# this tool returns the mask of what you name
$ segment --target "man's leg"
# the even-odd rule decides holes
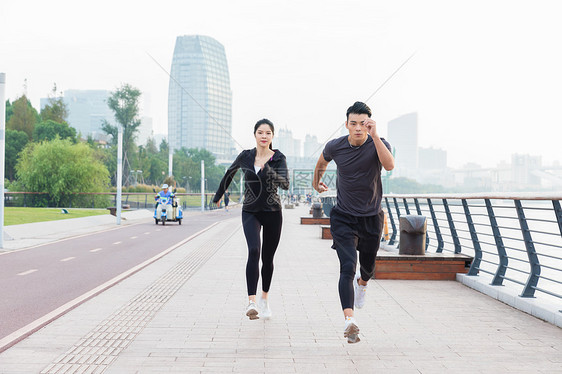
[[[344,337],[348,338],[348,343],[355,343],[361,341],[358,335],[359,331],[354,318],[354,312],[353,308],[354,302],[354,287],[353,283],[354,279],[357,260],[356,247],[356,242],[354,228],[354,217],[339,213],[332,208],[330,216],[330,227],[334,240],[334,244],[340,263],[340,276],[338,286],[340,300],[345,320]]]
[[[376,255],[380,246],[380,241],[382,233],[384,218],[384,214],[382,211],[379,215],[362,218],[362,222],[359,226],[359,238],[357,248],[359,252],[359,263],[360,275],[355,284],[355,307],[362,308],[365,302],[365,298],[366,288],[369,280],[373,278],[375,270]]]

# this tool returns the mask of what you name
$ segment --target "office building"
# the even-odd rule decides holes
[[[417,124],[418,120],[417,113],[413,112],[399,117],[388,122],[388,140],[392,146],[395,153],[395,163],[394,176],[415,177],[418,167],[418,128]]]
[[[106,90],[82,90],[72,89],[64,91],[63,100],[66,105],[68,113],[67,121],[70,126],[75,128],[80,137],[84,139],[91,135],[95,139],[103,138],[106,134],[101,129],[104,120],[109,122],[110,124],[115,125],[114,114],[112,110],[108,107],[107,101],[111,93]],[[45,106],[49,104],[49,98],[40,98],[41,109]]]
[[[187,148],[203,148],[213,153],[219,163],[231,160],[235,152],[235,141],[231,138],[232,126],[232,95],[230,84],[229,73],[224,46],[211,37],[198,35],[177,36],[172,62],[170,74],[168,104],[168,140],[172,149]]]
[[[318,159],[318,158],[321,153],[323,149],[323,144],[319,143],[316,135],[310,135],[308,133],[305,137],[304,144],[304,157],[307,158]]]
[[[420,147],[418,150],[418,157],[419,155],[418,164],[419,168],[423,170],[443,170],[447,168],[447,153],[445,150],[432,148],[434,147],[426,148]]]

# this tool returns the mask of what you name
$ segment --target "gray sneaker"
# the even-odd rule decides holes
[[[347,339],[348,343],[353,344],[351,343],[356,343],[360,341],[360,339],[358,335],[359,331],[359,329],[353,317],[346,317],[344,335]]]
[[[259,319],[258,313],[258,309],[255,302],[251,301],[248,306],[246,310],[246,316],[248,316],[250,320]]]

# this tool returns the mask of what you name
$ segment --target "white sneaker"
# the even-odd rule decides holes
[[[248,316],[250,320],[259,319],[258,313],[258,309],[255,302],[251,300],[246,310],[246,316]]]
[[[358,282],[359,278],[360,280],[360,275],[357,275],[354,280],[354,301],[355,307],[360,309],[364,306],[365,302],[365,298],[367,289],[367,286],[360,285]]]
[[[346,317],[345,324],[344,337],[346,337],[348,342],[350,344],[359,342],[360,340],[359,335],[358,337],[359,329],[353,317]]]
[[[260,316],[264,318],[264,319],[268,319],[271,318],[272,313],[270,308],[269,306],[268,299],[266,299],[260,298],[259,302],[259,306]]]

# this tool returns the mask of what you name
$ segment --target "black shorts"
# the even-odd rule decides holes
[[[333,240],[332,248],[336,249],[337,246],[347,247],[352,246],[357,250],[363,252],[377,254],[380,244],[384,221],[384,212],[381,210],[377,215],[369,216],[355,216],[344,213],[338,210],[337,205],[332,208],[330,215],[330,229]]]

